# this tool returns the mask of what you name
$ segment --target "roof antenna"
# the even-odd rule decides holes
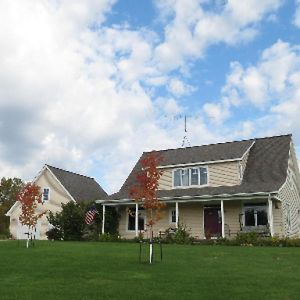
[[[184,121],[184,127],[185,125],[184,129],[185,133],[182,143],[182,147],[191,147],[190,143],[187,137],[187,118],[185,114]]]

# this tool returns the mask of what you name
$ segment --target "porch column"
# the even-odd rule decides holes
[[[103,204],[103,208],[102,223],[102,234],[106,233],[105,232],[105,210],[106,206],[104,205]]]
[[[175,202],[176,217],[176,228],[178,228],[179,222],[179,209],[178,202]]]
[[[270,233],[273,238],[274,233],[273,224],[273,217],[272,202],[271,198],[269,195],[268,202],[268,220],[270,229]]]
[[[222,238],[225,238],[225,221],[224,208],[224,204],[222,199],[221,202],[221,211],[222,227]]]
[[[135,212],[135,234],[137,238],[138,236],[138,203],[136,203]]]

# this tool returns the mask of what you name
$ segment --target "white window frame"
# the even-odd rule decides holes
[[[50,201],[50,195],[51,191],[50,193],[50,187],[43,187],[42,200],[43,202],[47,202]],[[44,198],[44,193],[45,189],[48,189],[48,198],[46,201]]]
[[[177,168],[172,170],[172,188],[180,188],[185,189],[183,188],[200,187],[205,187],[209,185],[209,170],[207,165],[203,165],[199,166],[192,166],[184,168]],[[180,174],[180,181],[181,185],[179,186],[174,186],[175,172],[179,170],[182,170],[187,171],[188,169],[189,177],[189,183],[187,186],[183,186],[182,183],[182,174]],[[194,169],[198,169],[198,184],[196,185],[192,185],[191,182],[191,170]],[[207,183],[201,185],[200,182],[200,169],[202,168],[206,169],[207,177]]]
[[[169,224],[172,225],[176,225],[176,207],[173,208],[173,207],[169,209]],[[175,211],[175,222],[172,221],[172,212]]]
[[[139,215],[143,217],[144,221],[144,229],[140,230],[138,228],[138,232],[143,231],[145,231],[146,225],[146,215],[144,210],[140,210],[139,208],[138,213]],[[135,228],[132,230],[128,229],[129,221],[129,213],[127,209],[126,210],[126,232],[136,232],[136,228]],[[134,212],[135,214],[135,209]]]
[[[297,211],[298,223],[298,230],[300,233],[300,209],[299,207]]]
[[[246,220],[245,216],[246,212],[246,210],[250,208],[254,210],[254,214],[255,224],[254,226],[247,225],[247,227],[252,227],[263,226],[265,225],[257,225],[257,210],[261,210],[262,208],[265,209],[265,210],[268,215],[268,209],[267,205],[259,205],[255,206],[245,205],[243,207],[243,224],[246,228],[246,223],[245,225]],[[269,224],[269,221],[268,222]]]
[[[292,228],[291,223],[291,216],[290,205],[288,204],[286,204],[286,217],[287,229],[287,233],[290,233]]]

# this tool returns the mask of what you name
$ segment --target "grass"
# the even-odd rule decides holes
[[[157,261],[153,266],[146,263],[148,247],[143,249],[143,263],[138,263],[138,244],[128,243],[91,243],[69,242],[38,242],[34,248],[26,249],[24,241],[19,244],[15,241],[2,241],[0,245],[0,299],[57,299],[181,299],[300,299],[300,248],[287,248],[210,246],[164,245],[164,257],[163,262]]]

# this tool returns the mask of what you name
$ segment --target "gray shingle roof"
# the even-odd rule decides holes
[[[105,199],[109,196],[107,194],[101,187],[93,178],[71,172],[48,165],[46,165],[57,178],[60,182],[77,202],[90,201],[101,199]]]
[[[242,141],[239,141],[207,145],[191,147],[165,150],[157,151],[163,158],[161,166],[173,165],[204,162],[213,161],[236,159],[241,158],[248,148],[250,147],[254,140],[246,140]]]
[[[158,197],[165,197],[198,196],[210,195],[208,196],[227,194],[247,193],[270,192],[277,191],[283,184],[286,180],[289,154],[291,138],[291,135],[284,135],[264,138],[260,138],[237,142],[233,142],[194,147],[169,150],[157,151],[164,158],[162,165],[166,165],[196,162],[215,161],[213,160],[240,158],[254,141],[256,141],[250,151],[247,164],[241,185],[182,189],[162,190],[158,191]],[[140,169],[139,160],[134,168],[121,188],[120,191],[110,196],[109,199],[128,199],[128,191],[129,187],[135,184],[135,175]],[[147,153],[143,153],[141,158]]]

